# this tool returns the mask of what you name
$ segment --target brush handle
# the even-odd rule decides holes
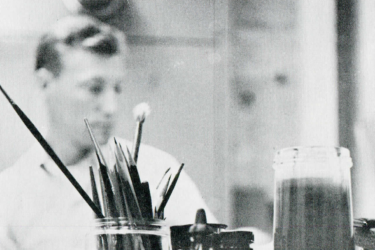
[[[130,176],[134,186],[139,186],[141,183],[140,177],[138,171],[136,164],[136,163],[133,158],[128,148],[127,149],[128,156],[129,172]]]
[[[153,217],[152,204],[151,195],[150,191],[149,184],[148,182],[143,182],[139,187],[139,195],[138,197],[142,214],[143,217],[147,219],[151,219]]]
[[[90,175],[91,184],[93,200],[95,204],[98,208],[101,208],[101,205],[97,189],[96,183],[92,166],[89,167]]]
[[[134,139],[132,151],[132,155],[135,162],[136,163],[137,163],[139,151],[140,146],[141,142],[142,134],[143,125],[143,121],[138,121],[136,127]]]
[[[102,181],[103,187],[102,185],[103,197],[104,202],[106,205],[107,211],[105,211],[105,215],[111,217],[115,218],[119,217],[119,213],[117,207],[116,208],[115,195],[113,190],[113,186],[110,179],[107,167],[101,162],[98,155],[97,156],[99,163],[99,170]]]
[[[160,219],[164,211],[166,205],[172,193],[179,178],[181,172],[184,166],[184,164],[181,164],[181,165],[171,184],[166,193],[157,211],[157,215]]]
[[[104,218],[104,217],[100,210],[94,203],[69,171],[54,151],[35,126],[31,121],[18,106],[19,105],[15,104],[5,91],[0,84],[0,89],[25,125],[40,144],[46,152],[52,159],[67,178],[94,212],[98,218]]]
[[[84,121],[88,130],[90,137],[94,145],[95,149],[96,152],[100,161],[106,166],[107,166],[107,164],[103,155],[102,151],[100,149],[99,145],[96,140],[91,128],[91,127],[87,118],[85,118]]]
[[[169,172],[171,168],[168,168],[160,180],[156,188],[157,189],[159,189],[160,186],[167,174]]]
[[[143,221],[142,211],[140,205],[138,201],[137,188],[138,185],[133,182],[130,172],[130,168],[128,160],[127,160],[124,152],[122,149],[121,144],[116,144],[116,162],[118,165],[119,174],[121,178],[122,182],[123,190],[127,200],[130,209],[134,218],[139,219]]]

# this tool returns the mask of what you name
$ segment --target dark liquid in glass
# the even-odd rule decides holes
[[[339,186],[343,184],[332,184],[332,179],[324,178],[306,178],[304,179],[294,179],[284,180],[279,184],[276,196],[275,218],[274,245],[274,250],[310,250],[314,249],[325,250],[331,250],[335,249],[346,250],[354,250],[353,230],[352,232],[350,193],[349,187]]]

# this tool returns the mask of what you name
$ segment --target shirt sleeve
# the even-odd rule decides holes
[[[19,249],[10,225],[11,225],[10,220],[12,217],[15,210],[11,203],[16,199],[9,191],[10,188],[7,185],[0,185],[0,250],[12,250]],[[3,184],[5,180],[4,178],[0,178],[0,182]]]
[[[1,224],[0,227],[0,249],[3,250],[14,250],[19,249],[16,244],[16,243],[13,239],[9,231],[9,228],[5,225]]]
[[[169,225],[174,225],[193,224],[195,221],[195,216],[198,209],[204,209],[206,213],[208,223],[218,223],[215,217],[203,199],[201,194],[196,185],[190,177],[185,171],[182,171],[179,179],[167,205],[165,210],[165,214],[166,220]]]

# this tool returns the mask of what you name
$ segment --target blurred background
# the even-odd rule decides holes
[[[253,226],[272,234],[273,172],[272,165],[275,152],[284,147],[303,145],[321,145],[342,146],[350,149],[354,162],[352,176],[355,217],[375,217],[375,200],[372,196],[375,192],[375,97],[375,0],[187,0],[37,0],[2,0],[0,6],[0,83],[43,132],[45,125],[41,97],[33,75],[35,47],[39,37],[54,22],[72,12],[84,12],[94,15],[126,32],[129,46],[128,82],[123,93],[121,119],[116,135],[132,139],[135,126],[131,111],[138,102],[148,102],[153,111],[145,123],[143,141],[170,153],[186,165],[186,170],[196,182],[208,204],[219,220],[233,228]],[[0,170],[10,167],[35,141],[4,98],[0,98]]]

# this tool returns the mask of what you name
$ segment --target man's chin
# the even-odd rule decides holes
[[[100,135],[96,136],[96,140],[99,145],[103,145],[107,143],[108,142],[110,138],[110,134],[98,134]]]
[[[111,137],[111,134],[107,133],[94,133],[94,136],[96,141],[99,145],[103,145],[107,143]],[[93,148],[94,144],[90,138],[85,138],[85,144],[90,147],[92,146]]]

